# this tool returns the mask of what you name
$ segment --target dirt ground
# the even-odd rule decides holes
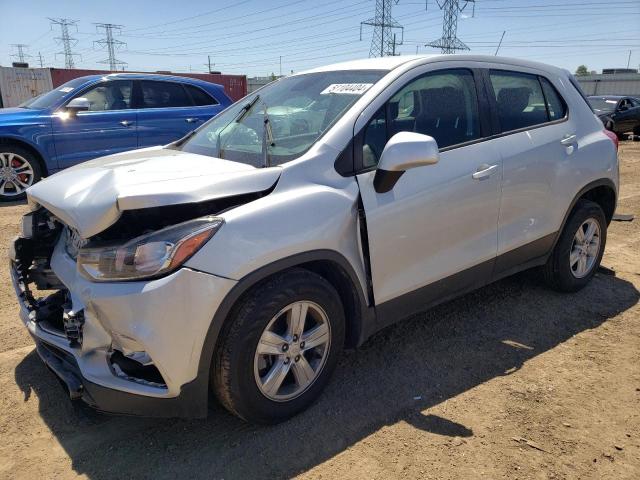
[[[600,271],[588,287],[575,295],[561,295],[545,289],[531,272],[495,284],[381,332],[356,351],[346,353],[322,399],[308,411],[277,427],[258,427],[244,424],[214,404],[208,419],[202,421],[162,420],[107,416],[70,402],[52,374],[40,362],[20,321],[6,266],[0,267],[0,478],[242,478],[300,478],[559,479],[640,479],[640,153],[640,143],[621,142],[621,188],[618,212],[636,214],[634,223],[612,222],[603,264],[614,272]],[[0,257],[4,257],[24,205],[0,206]]]

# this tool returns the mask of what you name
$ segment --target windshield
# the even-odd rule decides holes
[[[618,102],[617,100],[602,98],[604,97],[588,97],[589,103],[593,109],[597,112],[610,112],[614,111],[616,106]]]
[[[360,70],[312,73],[284,78],[272,83],[239,101],[199,129],[179,147],[183,151],[231,160],[259,167],[282,164],[303,154],[375,83],[385,75],[386,71]]]
[[[80,86],[86,84],[86,78],[76,78],[48,92],[28,100],[19,106],[23,108],[36,109],[43,109],[51,107],[64,97],[69,95]]]

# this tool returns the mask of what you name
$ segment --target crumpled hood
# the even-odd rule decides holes
[[[152,147],[104,157],[81,164],[58,173],[38,183],[27,190],[29,202],[42,205],[67,224],[75,228],[83,238],[88,238],[104,230],[116,222],[123,211],[137,209],[198,202],[267,190],[275,184],[281,173],[281,167],[258,168],[236,162],[159,147]]]

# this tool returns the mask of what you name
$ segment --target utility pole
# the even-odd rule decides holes
[[[627,65],[627,69],[629,68],[630,64],[631,57],[632,51],[633,50],[629,50],[628,60]]]
[[[457,28],[458,16],[471,2],[475,11],[475,0],[436,0],[439,7],[444,12],[443,25],[443,32],[441,38],[425,45],[435,48],[440,48],[442,53],[447,54],[454,53],[458,50],[469,50],[469,47],[457,38]]]
[[[38,52],[38,56],[41,69],[42,68],[44,68],[44,60],[42,55],[41,52]]]
[[[399,0],[376,0],[375,16],[360,23],[360,40],[362,40],[362,29],[363,25],[373,26],[374,28],[369,55],[371,57],[395,55],[395,45],[403,45],[403,26],[398,23],[392,16],[392,5],[397,4]],[[395,41],[394,29],[401,29],[401,39],[399,43]]]
[[[279,56],[279,77],[282,77],[282,56]]]
[[[54,39],[63,44],[63,52],[59,52],[56,54],[64,54],[65,58],[65,67],[70,69],[75,68],[74,58],[77,54],[72,52],[71,48],[77,44],[77,40],[69,35],[69,26],[75,26],[77,30],[77,21],[63,18],[49,18],[52,25],[59,25],[61,30],[61,36]]]
[[[125,45],[125,42],[114,39],[114,30],[120,31],[122,29],[122,25],[118,25],[107,23],[96,23],[96,30],[99,32],[102,28],[105,33],[105,38],[95,41],[94,40],[94,45],[99,45],[106,48],[108,54],[108,58],[97,63],[108,64],[111,71],[117,71],[119,65],[125,66],[127,63],[116,58],[115,54],[115,50]]]
[[[11,46],[15,48],[18,51],[10,56],[17,58],[18,62],[23,63],[25,63],[27,58],[32,56],[27,54],[24,50],[29,46],[25,44],[12,44]]]

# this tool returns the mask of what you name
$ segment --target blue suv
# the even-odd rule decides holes
[[[167,144],[177,140],[233,103],[225,93],[222,86],[191,78],[149,74],[111,74],[86,76],[74,79],[47,93],[26,102],[19,107],[0,109],[0,202],[23,199],[26,188],[48,175],[81,162],[97,157],[143,147]]]

